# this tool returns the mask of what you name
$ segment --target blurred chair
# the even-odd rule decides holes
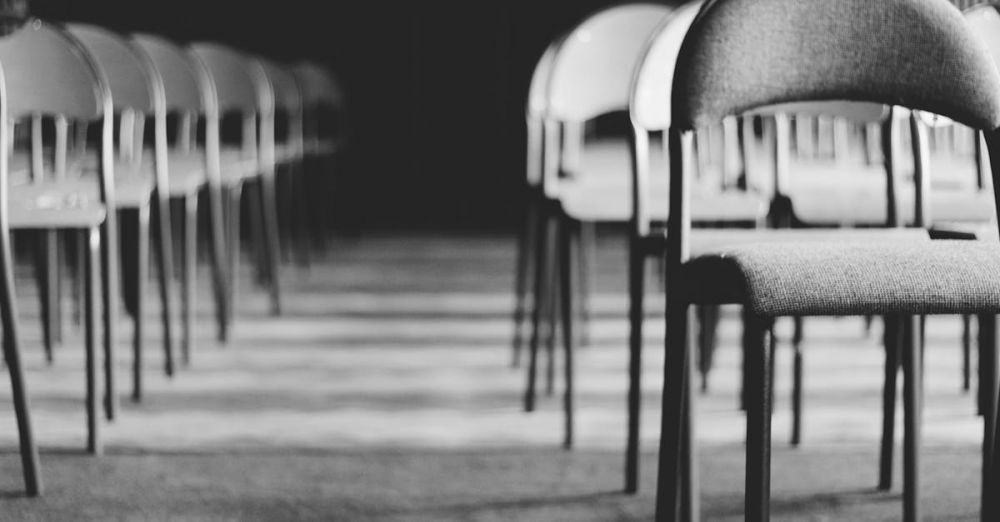
[[[300,62],[292,68],[301,90],[303,106],[303,149],[305,157],[304,171],[310,194],[309,211],[313,246],[325,254],[328,247],[328,238],[336,225],[335,202],[348,200],[337,196],[338,184],[343,178],[340,167],[350,136],[349,116],[343,90],[340,84],[330,71],[313,62]]]
[[[722,253],[690,258],[690,171],[692,131],[760,106],[796,101],[849,100],[892,104],[905,99],[911,108],[937,113],[984,131],[991,156],[1000,152],[1000,75],[985,46],[974,38],[955,8],[943,0],[865,2],[861,0],[836,1],[724,0],[708,4],[691,27],[679,58],[672,93],[672,120],[669,132],[671,190],[668,226],[668,316],[657,512],[658,521],[697,515],[693,430],[688,333],[688,307],[693,304],[739,303],[750,309],[752,350],[748,353],[746,516],[749,521],[769,519],[770,381],[773,345],[766,334],[775,316],[892,314],[903,326],[904,422],[904,520],[919,520],[918,483],[921,397],[920,314],[998,313],[1000,282],[992,275],[1000,269],[1000,251],[992,241],[913,241],[908,243],[774,244],[728,248]],[[928,201],[929,171],[926,159],[926,129],[915,112],[908,119],[915,142],[915,201]],[[995,441],[988,421],[984,451]],[[887,67],[900,61],[902,51],[907,67]],[[986,469],[993,453],[983,451]],[[993,520],[991,505],[983,520]],[[758,53],[763,45],[772,52]]]
[[[86,351],[88,450],[94,454],[102,452],[99,425],[96,352],[99,306],[95,285],[101,279],[104,308],[105,409],[108,419],[113,418],[117,397],[115,385],[118,282],[117,226],[115,218],[116,198],[114,176],[113,109],[109,89],[101,73],[80,43],[61,31],[34,18],[18,31],[0,40],[0,58],[6,77],[7,114],[2,122],[7,144],[30,147],[30,167],[25,173],[7,172],[6,182],[9,225],[11,229],[50,233],[63,230],[82,235],[86,246],[84,288],[84,338]],[[95,141],[99,158],[96,175],[82,176],[80,170],[71,168],[68,146],[68,131],[71,124],[97,122],[101,132]],[[13,139],[12,123],[30,126],[29,143],[21,144]],[[51,119],[54,141],[48,146],[43,139],[43,119]],[[16,335],[16,326],[12,325],[7,335]]]
[[[304,115],[303,100],[299,82],[290,69],[267,59],[256,58],[266,75],[257,79],[268,81],[274,94],[274,112],[271,124],[274,128],[274,149],[275,177],[279,222],[281,229],[282,261],[287,262],[296,257],[298,263],[305,266],[309,264],[310,237],[309,228],[311,197],[309,188],[304,177],[303,163],[305,155],[303,119]],[[262,84],[257,89],[263,92],[267,87]]]
[[[515,274],[515,303],[513,315],[514,329],[512,352],[512,366],[516,367],[520,366],[524,340],[524,325],[529,308],[535,306],[534,295],[540,295],[549,281],[537,277],[532,268],[545,262],[543,258],[536,258],[545,250],[545,245],[538,242],[544,237],[538,233],[539,207],[543,200],[541,192],[542,142],[544,112],[547,101],[547,91],[549,75],[553,58],[560,38],[548,46],[536,65],[530,83],[525,117],[527,138],[526,151],[526,185],[524,222],[518,238]],[[534,290],[529,294],[529,288],[534,286]]]
[[[137,33],[131,39],[133,45],[148,61],[155,73],[154,79],[158,84],[154,92],[162,92],[164,119],[155,121],[164,128],[156,128],[157,142],[154,149],[157,167],[164,169],[166,180],[166,196],[179,212],[174,212],[171,216],[179,222],[181,262],[181,286],[182,316],[181,355],[184,364],[190,364],[196,335],[197,251],[199,192],[204,189],[207,194],[215,308],[219,339],[224,338],[226,310],[225,246],[223,229],[221,183],[213,170],[207,167],[209,144],[208,137],[197,132],[199,121],[206,120],[215,99],[202,88],[198,65],[177,45],[157,36]],[[174,118],[174,140],[169,139],[166,117]]]
[[[265,272],[269,285],[271,313],[280,313],[280,296],[277,277],[278,241],[276,206],[274,191],[273,138],[265,122],[273,116],[273,92],[258,92],[259,83],[258,76],[264,72],[239,52],[218,44],[197,43],[190,46],[190,56],[203,66],[202,88],[215,97],[214,106],[206,115],[208,166],[216,174],[210,174],[209,179],[217,178],[221,181],[224,194],[226,233],[228,243],[227,324],[234,319],[237,290],[238,272],[242,255],[241,242],[241,209],[245,182],[258,182],[248,200],[250,218],[260,218],[263,229],[253,231],[263,239],[255,247],[265,249],[262,257],[267,260],[266,266],[257,267]],[[222,119],[230,116],[239,119],[242,125],[238,144],[223,143]]]
[[[164,371],[169,377],[174,373],[174,355],[172,335],[173,300],[170,282],[173,272],[172,238],[167,185],[165,104],[161,82],[155,78],[156,72],[143,54],[138,53],[124,37],[102,28],[80,24],[69,24],[67,29],[87,50],[108,81],[114,109],[119,120],[118,153],[114,167],[117,196],[116,204],[124,219],[123,230],[127,230],[122,262],[125,275],[125,304],[134,321],[133,340],[133,400],[140,401],[142,396],[142,367],[145,330],[145,307],[149,261],[150,211],[155,207],[159,229],[156,260],[158,268],[164,353]],[[154,137],[150,152],[146,150],[145,125],[147,117],[152,121]],[[96,167],[96,158],[84,158],[86,163],[78,166],[87,171]]]

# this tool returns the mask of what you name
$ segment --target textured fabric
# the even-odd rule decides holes
[[[984,42],[973,34],[959,11],[945,0],[716,0],[707,4],[687,35],[678,60],[672,95],[674,126],[680,130],[704,127],[726,116],[764,105],[793,101],[834,100],[872,101],[927,110],[975,127],[992,130],[1000,126],[1000,75]]]
[[[918,314],[954,314],[984,312],[1000,313],[1000,245],[994,242],[950,240],[904,242],[863,242],[799,244],[769,244],[733,248],[722,254],[705,255],[690,260],[684,267],[683,279],[694,303],[742,303],[754,313],[764,317],[796,315],[853,315],[895,313]]]

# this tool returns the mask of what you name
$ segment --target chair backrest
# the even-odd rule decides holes
[[[628,108],[631,78],[636,65],[642,57],[642,51],[652,33],[672,10],[669,6],[642,3],[620,5],[603,10],[587,18],[561,41],[553,58],[548,85],[547,117],[562,121],[583,121],[603,114]]]
[[[558,47],[562,39],[557,39],[550,44],[539,59],[534,70],[529,84],[528,99],[526,107],[526,114],[528,118],[541,118],[547,106],[548,86],[552,65]]]
[[[332,107],[340,107],[344,101],[344,96],[339,83],[328,70],[312,62],[301,62],[294,66],[293,70],[300,83],[304,104],[308,106],[323,105],[328,105]]]
[[[718,0],[708,3],[687,34],[680,53],[672,93],[673,125],[679,130],[694,129],[760,106],[796,101],[837,100],[877,102],[933,112],[974,127],[992,130],[1000,125],[1000,98],[993,89],[1000,81],[1000,75],[984,43],[970,31],[960,12],[946,0],[841,0],[834,2],[823,0]]]
[[[297,79],[288,68],[266,59],[258,58],[259,63],[260,63],[273,91],[274,101],[275,107],[280,109],[290,114],[301,110],[302,104],[302,94]]]
[[[701,2],[697,1],[682,6],[663,21],[648,41],[633,74],[629,106],[631,120],[637,127],[648,130],[664,130],[670,127],[670,102],[669,89],[672,84],[677,57],[684,38],[691,24],[700,10]]]
[[[259,95],[259,79],[255,74],[247,57],[234,49],[216,43],[195,43],[190,46],[190,52],[194,59],[201,63],[214,86],[218,109],[221,114],[229,112],[253,112],[261,109],[262,101]]]
[[[156,94],[154,90],[160,83],[153,78],[156,73],[147,59],[136,51],[125,38],[106,29],[84,24],[68,24],[65,29],[80,42],[90,55],[107,80],[111,92],[113,105],[116,110],[131,109],[152,114],[156,108]]]
[[[7,116],[13,120],[36,113],[58,115],[80,119],[97,119],[105,116],[110,106],[110,94],[103,76],[80,43],[64,32],[37,19],[32,19],[19,30],[0,39],[0,60],[6,75]]]
[[[205,108],[202,89],[198,77],[198,72],[189,58],[181,48],[172,42],[155,35],[145,34],[134,34],[131,39],[134,46],[144,54],[150,61],[160,80],[163,84],[166,108],[167,111],[203,112]]]
[[[965,18],[975,34],[976,34],[984,41],[991,52],[996,63],[1000,66],[1000,30],[1000,5],[992,4],[981,4],[970,9],[965,12]]]

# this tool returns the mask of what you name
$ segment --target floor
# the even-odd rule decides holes
[[[105,426],[107,457],[85,457],[82,344],[72,324],[50,367],[43,358],[30,272],[19,278],[28,384],[48,492],[42,500],[21,499],[13,415],[9,400],[0,399],[0,510],[21,519],[122,519],[511,520],[642,520],[651,517],[663,334],[661,293],[651,283],[645,352],[643,442],[647,453],[642,496],[619,495],[624,429],[626,341],[624,249],[619,236],[600,236],[591,345],[579,350],[577,450],[560,451],[562,418],[558,396],[542,397],[537,413],[525,414],[520,405],[525,372],[511,368],[513,238],[503,236],[389,235],[337,241],[327,258],[307,269],[289,266],[284,273],[286,315],[269,317],[264,296],[244,278],[233,341],[223,347],[214,343],[207,271],[203,275],[199,338],[191,366],[170,380],[163,375],[154,294],[150,298],[145,400],[137,405],[128,399],[130,354],[123,338],[120,362],[124,408],[119,419]],[[780,323],[776,410],[774,420],[776,514],[793,520],[898,519],[898,495],[873,494],[880,418],[882,355],[878,322],[868,334],[860,318],[809,320],[806,324],[806,410],[803,448],[787,448],[788,411],[789,324]],[[975,518],[978,499],[978,447],[982,430],[971,395],[960,390],[960,324],[956,318],[931,318],[928,333],[924,465],[930,519]],[[726,310],[720,329],[720,346],[708,393],[698,398],[697,424],[707,519],[739,519],[744,416],[736,408],[739,327],[734,310]],[[122,338],[132,335],[126,321]]]

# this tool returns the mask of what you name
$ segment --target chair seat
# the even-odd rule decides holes
[[[559,184],[559,199],[566,214],[573,219],[591,222],[628,222],[632,217],[632,180],[627,174],[620,174],[618,179],[605,178],[601,179],[588,178],[564,181]],[[693,222],[704,222],[755,223],[766,215],[768,206],[765,200],[754,192],[707,190],[692,193],[691,209]],[[657,183],[650,190],[649,206],[651,220],[665,221],[667,217],[669,193],[666,183]]]
[[[913,240],[909,241],[869,241],[790,243],[774,243],[733,247],[721,253],[698,256],[684,265],[681,280],[696,292],[688,292],[697,304],[739,303],[749,307],[752,312],[762,317],[801,315],[853,315],[894,313],[911,314],[935,314],[1000,313],[1000,244],[995,242],[960,240]]]
[[[241,149],[235,148],[225,148],[220,151],[221,177],[223,183],[231,185],[240,183],[249,178],[255,177],[259,172],[259,166],[256,157],[248,157]]]
[[[836,181],[826,181],[793,185],[789,191],[795,215],[802,222],[810,224],[861,225],[880,225],[887,222],[887,205],[885,179],[855,179]],[[934,222],[983,222],[991,220],[995,213],[993,195],[984,190],[948,190],[932,189],[930,195],[930,219]],[[905,223],[912,224],[915,204],[915,194],[912,185],[902,185],[899,194],[899,206]]]
[[[275,160],[276,164],[285,164],[294,162],[300,160],[302,155],[298,148],[288,143],[275,143]]]
[[[45,183],[11,186],[9,194],[9,222],[12,229],[92,228],[101,224],[106,216],[106,209],[100,201],[95,181],[89,180],[87,190],[82,182],[64,183]]]

